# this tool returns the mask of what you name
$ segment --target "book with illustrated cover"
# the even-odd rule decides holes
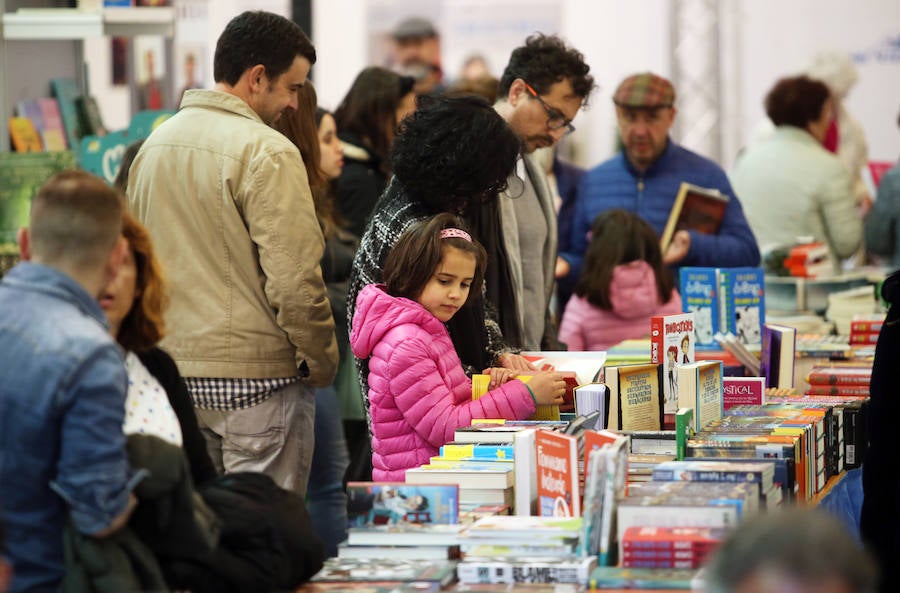
[[[681,267],[679,271],[679,280],[680,290],[684,311],[693,313],[695,322],[694,331],[696,340],[695,345],[696,350],[719,350],[719,345],[714,335],[719,332],[720,312],[718,269],[707,267]]]
[[[471,459],[508,460],[512,460],[514,456],[514,448],[512,442],[506,443],[461,443],[451,442],[440,447],[439,453],[442,458]]]
[[[579,486],[579,460],[578,441],[576,437],[552,431],[537,431],[535,436],[537,480],[538,515],[544,517],[581,517],[581,496]]]
[[[33,152],[43,152],[43,145],[38,132],[30,119],[25,117],[10,117],[8,121],[11,142],[13,150],[20,153]]]
[[[733,333],[740,343],[752,347],[759,347],[762,339],[762,328],[765,321],[765,289],[764,272],[762,268],[746,267],[737,268],[719,268],[719,293],[721,318],[719,326],[721,333]]]
[[[37,100],[42,113],[44,124],[42,135],[46,151],[59,151],[66,150],[68,146],[65,134],[65,130],[60,111],[58,101],[54,98],[41,98]]]
[[[457,567],[458,578],[461,583],[527,584],[534,583],[563,583],[586,584],[592,571],[598,562],[596,557],[573,558],[569,557],[553,558],[541,556],[505,557],[468,557],[459,563]]]
[[[682,182],[660,239],[661,252],[665,253],[675,233],[680,230],[695,231],[704,234],[714,235],[718,233],[728,205],[729,197],[714,188],[706,188],[694,185],[687,182]]]
[[[349,482],[346,487],[348,499],[348,526],[354,526],[405,523],[427,523],[450,524],[457,523],[459,518],[459,487],[453,484],[417,485],[388,482]]]
[[[445,586],[455,580],[457,562],[449,560],[430,560],[391,558],[346,558],[336,557],[327,559],[321,570],[311,578],[311,582],[332,582],[359,583],[371,581],[386,582],[430,582]]]
[[[606,368],[606,379],[610,392],[607,427],[613,431],[624,430],[634,431],[645,430],[661,430],[663,426],[663,414],[664,398],[662,384],[663,364],[645,364],[643,365],[627,365]]]
[[[664,414],[674,414],[678,406],[677,367],[681,365],[696,362],[695,355],[695,322],[694,313],[685,313],[676,315],[654,316],[650,318],[651,363],[664,365],[664,378],[661,385],[664,396]]]
[[[797,332],[795,328],[778,324],[768,323],[763,325],[763,332],[760,356],[760,373],[766,380],[766,388],[794,388],[794,374]]]
[[[699,431],[711,421],[721,418],[723,413],[723,367],[721,361],[704,361],[680,365],[677,369],[677,408],[693,408],[694,430]]]
[[[727,411],[736,406],[747,405],[762,405],[766,403],[765,384],[765,377],[723,377],[723,410]]]
[[[681,480],[705,482],[746,482],[760,484],[760,493],[770,489],[774,482],[774,475],[775,469],[773,464],[763,461],[755,463],[731,463],[727,460],[711,461],[699,461],[692,459],[681,461],[662,462],[653,468],[653,479],[659,481],[677,481]]]

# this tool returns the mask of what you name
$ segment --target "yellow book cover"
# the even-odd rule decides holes
[[[645,365],[626,365],[618,368],[618,384],[617,403],[618,425],[623,430],[661,430],[663,422],[663,407],[664,403],[660,380],[660,364],[647,364]]]
[[[30,119],[23,117],[11,117],[8,121],[8,125],[13,148],[17,152],[43,152],[43,147],[40,137],[34,125]]]
[[[548,404],[538,404],[534,413],[528,420],[560,420],[560,413],[558,405]],[[490,376],[483,374],[475,374],[472,378],[472,399],[477,400],[487,392],[490,382]],[[526,384],[531,378],[531,375],[520,375],[515,378]],[[479,423],[483,421],[479,420]]]

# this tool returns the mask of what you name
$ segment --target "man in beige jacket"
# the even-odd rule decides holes
[[[170,285],[169,335],[163,343],[186,379],[211,456],[219,471],[260,471],[271,475],[281,486],[305,495],[313,447],[314,387],[330,384],[336,370],[337,352],[333,321],[319,264],[324,245],[300,153],[290,141],[269,126],[287,110],[297,109],[297,90],[304,85],[316,55],[310,40],[294,22],[267,12],[246,12],[231,20],[217,42],[214,64],[215,90],[187,90],[179,112],[156,129],[143,145],[132,166],[127,192],[129,207],[150,230]]]

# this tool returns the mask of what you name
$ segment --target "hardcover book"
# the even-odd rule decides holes
[[[348,526],[406,523],[436,523],[451,524],[459,522],[459,490],[457,485],[450,484],[430,485],[410,485],[403,483],[379,482],[349,482],[347,486],[348,506]]]
[[[677,369],[678,394],[677,403],[678,408],[690,408],[694,410],[694,430],[699,431],[711,421],[721,418],[723,413],[723,370],[721,361],[705,361],[681,365]]]
[[[581,517],[578,461],[579,463],[578,442],[574,436],[548,431],[538,431],[535,435],[537,478],[538,515],[545,517]]]
[[[720,332],[734,334],[742,344],[750,346],[760,346],[762,327],[765,321],[764,272],[762,268],[742,267],[744,268],[720,268],[719,273],[719,294],[721,305]]]
[[[680,290],[684,311],[693,313],[695,322],[694,331],[696,340],[695,345],[696,350],[717,350],[719,345],[715,338],[715,334],[719,332],[720,311],[718,273],[718,268],[700,267],[681,267],[679,271],[679,280]]]
[[[643,364],[641,365],[627,365],[606,368],[606,381],[610,391],[607,426],[611,430],[662,430],[664,398],[661,384],[663,364]]]
[[[660,240],[661,252],[665,253],[675,233],[680,230],[690,230],[706,234],[714,235],[718,233],[728,205],[729,197],[717,189],[700,187],[683,181],[674,202]]]
[[[69,148],[77,151],[83,134],[76,100],[81,94],[80,88],[74,79],[68,78],[52,78],[50,82],[51,90],[58,102]]]
[[[681,314],[651,317],[650,324],[651,348],[651,362],[664,365],[664,379],[662,383],[662,389],[664,396],[664,414],[674,414],[678,406],[677,367],[683,364],[695,362],[695,325],[693,312]]]
[[[12,117],[8,119],[8,124],[12,146],[15,151],[20,153],[31,152],[43,152],[43,146],[38,132],[30,119],[23,117]]]
[[[796,329],[788,326],[766,323],[763,328],[763,336],[760,357],[760,371],[766,380],[766,388],[794,388],[794,371],[796,347]]]
[[[863,367],[845,366],[839,365],[817,366],[813,367],[809,372],[806,379],[810,385],[841,386],[863,386],[868,387],[871,382],[872,368],[870,363]]]

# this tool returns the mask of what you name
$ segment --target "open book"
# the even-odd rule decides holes
[[[726,210],[729,198],[717,189],[705,188],[688,183],[682,182],[660,240],[661,251],[665,253],[676,231],[681,230],[693,230],[706,234],[717,234]]]

